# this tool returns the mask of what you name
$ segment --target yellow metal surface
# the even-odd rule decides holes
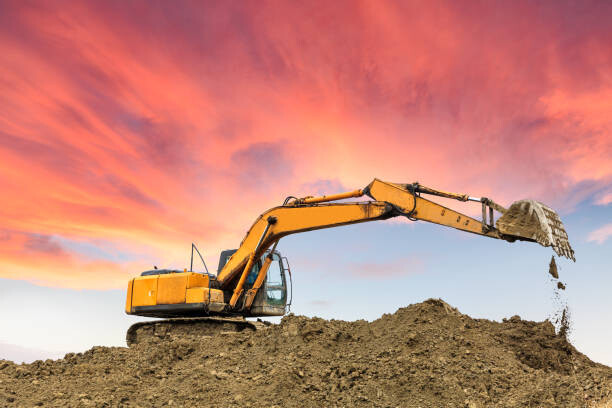
[[[215,289],[211,289],[210,294],[210,302],[213,303],[222,303],[224,302],[224,298],[223,291],[221,290]]]
[[[188,277],[187,288],[187,289],[197,287],[208,287],[209,285],[209,279],[208,275],[204,275],[197,273],[189,273]]]
[[[400,208],[407,213],[414,209],[413,217],[417,219],[426,221],[459,229],[465,231],[488,236],[498,238],[494,233],[483,233],[481,221],[475,219],[423,198],[419,197],[416,198],[416,208],[414,205],[414,196],[397,184],[384,182],[376,179],[370,185],[370,195],[378,201],[383,201],[392,203]]]
[[[157,304],[176,304],[185,302],[188,278],[191,273],[187,272],[188,273],[174,273],[162,275],[159,275],[158,282]]]
[[[230,302],[230,306],[234,307],[237,301],[243,292],[243,286],[248,274],[252,267],[255,259],[255,254],[256,253],[252,252],[243,271],[231,297]]]
[[[315,197],[309,197],[302,199],[297,200],[298,203],[304,203],[308,204],[326,202],[339,200],[348,198],[359,197],[363,195],[363,190],[359,189],[360,190],[356,190],[349,192],[341,193],[327,196]]]
[[[158,280],[158,275],[146,276],[133,279],[132,300],[132,306],[148,306],[155,305],[156,303]]]
[[[196,288],[201,291],[203,287],[208,291],[209,281],[209,276],[191,272],[177,273],[136,277],[128,282],[125,311],[129,314],[131,313],[131,308],[135,306],[151,306],[161,304],[174,304],[185,303],[187,291],[191,288]],[[221,303],[223,300],[223,295],[221,291],[217,292],[221,292]],[[220,298],[217,293],[214,298]],[[208,300],[208,292],[206,298]]]
[[[126,299],[126,303],[125,310],[127,314],[131,313],[132,300],[132,296],[133,284],[134,279],[131,279],[128,283],[127,294]]]
[[[223,291],[216,289],[210,289],[207,287],[196,287],[187,289],[186,294],[186,303],[207,303],[209,300],[209,293],[210,295],[210,301],[214,303],[222,303],[224,299],[223,298]]]

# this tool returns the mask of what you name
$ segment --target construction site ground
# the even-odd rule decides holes
[[[498,322],[470,318],[440,300],[429,300],[402,309],[371,322],[362,321],[350,322],[287,315],[281,323],[255,332],[223,333],[206,337],[186,332],[173,339],[152,338],[131,348],[113,347],[95,347],[85,353],[69,354],[63,359],[21,364],[0,360],[0,406],[143,407],[396,407],[612,407],[612,368],[593,362],[556,333],[552,323],[524,321],[517,316]]]

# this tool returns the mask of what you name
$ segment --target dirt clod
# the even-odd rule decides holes
[[[555,279],[559,279],[558,270],[555,259],[554,254],[551,258],[551,260],[549,266],[549,274],[555,278]]]
[[[400,309],[371,322],[362,321],[348,322],[290,315],[283,318],[280,324],[252,332],[245,331],[198,339],[186,333],[184,337],[174,337],[169,340],[136,344],[131,348],[95,347],[85,353],[69,354],[63,359],[42,361],[21,365],[0,359],[0,406],[124,406],[291,407],[494,407],[593,407],[612,397],[612,368],[593,362],[574,348],[565,337],[555,333],[553,323],[524,321],[518,316],[499,322],[471,318],[440,300],[432,299]]]

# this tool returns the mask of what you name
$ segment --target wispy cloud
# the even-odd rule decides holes
[[[346,268],[346,273],[357,277],[369,279],[376,278],[376,279],[385,278],[393,278],[401,276],[417,274],[424,272],[424,260],[416,256],[410,256],[408,257],[402,257],[390,260],[366,262],[360,262],[348,264]]]
[[[596,197],[595,204],[604,206],[609,204],[612,203],[612,191],[604,191]]]
[[[318,308],[329,308],[333,303],[333,302],[326,300],[313,300],[308,303],[311,305]]]
[[[600,244],[604,243],[606,240],[612,236],[612,223],[603,226],[589,233],[587,237],[587,241],[592,242],[596,242]]]

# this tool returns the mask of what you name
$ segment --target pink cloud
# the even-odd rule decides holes
[[[612,223],[603,226],[589,233],[588,238],[587,236],[587,241],[592,242],[596,242],[599,244],[603,244],[608,238],[612,236]]]
[[[107,289],[123,287],[129,276],[133,275],[150,266],[150,264],[133,260],[122,262],[111,261],[94,256],[68,250],[60,244],[59,240],[51,236],[10,230],[0,230],[0,277],[11,279],[26,279],[41,285],[59,286],[74,288]]]
[[[595,202],[595,204],[600,205],[607,205],[611,203],[612,203],[612,192],[608,192],[601,195],[600,196]]]

